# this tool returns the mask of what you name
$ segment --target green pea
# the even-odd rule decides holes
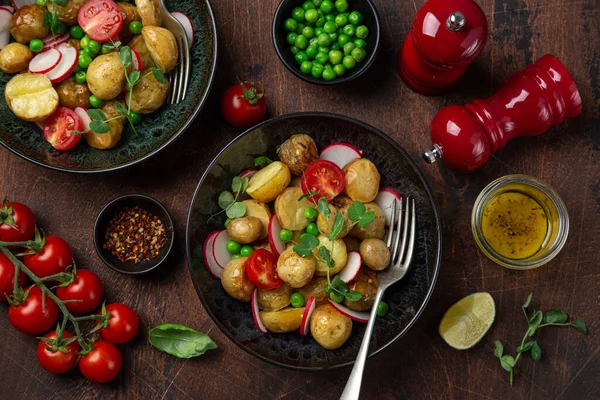
[[[353,43],[346,43],[343,47],[344,54],[349,55],[347,54],[351,54],[352,50],[354,50],[355,46]]]
[[[315,7],[319,8],[322,3],[323,0],[313,0],[313,2],[315,6]]]
[[[302,6],[302,8],[306,11],[310,9],[315,9],[315,3],[314,5],[313,1],[305,1]]]
[[[336,32],[337,28],[338,28],[335,22],[333,21],[329,21],[327,22],[326,22],[323,28],[324,28],[325,33],[332,33]]]
[[[82,83],[80,84],[86,83],[86,75],[87,75],[85,71],[80,71],[75,74],[75,81],[78,83]]]
[[[338,42],[340,46],[345,46],[346,44],[351,42],[351,38],[347,35],[342,33],[343,34],[338,35]]]
[[[331,42],[334,43],[332,42],[337,42],[338,36],[336,32],[332,33],[329,33],[328,35],[330,39]]]
[[[304,30],[305,24],[303,23],[298,23],[297,27],[295,31],[298,35],[301,35],[302,33],[303,28]]]
[[[321,14],[315,23],[315,25],[318,27],[323,27],[326,21],[325,17],[322,15]]]
[[[100,52],[101,47],[100,43],[94,40],[90,40],[88,44],[85,49],[86,49],[92,54],[90,54],[92,57],[96,55]]]
[[[295,42],[295,46],[302,50],[304,50],[308,45],[308,39],[303,35],[298,35]]]
[[[346,55],[343,59],[343,64],[346,69],[349,70],[353,69],[355,67],[356,63],[352,56],[348,55]]]
[[[331,14],[327,14],[326,16],[325,14],[325,21],[328,22],[334,22],[335,20],[335,16]]]
[[[329,53],[329,59],[332,64],[335,65],[342,63],[343,58],[343,54],[341,51],[337,50],[331,50]]]
[[[292,18],[287,18],[284,23],[284,29],[290,32],[292,32],[296,30],[298,24],[296,20]]]
[[[83,69],[87,69],[91,63],[92,61],[92,57],[85,53],[80,53],[78,61],[78,66]]]
[[[47,5],[47,0],[38,0],[36,1],[37,5],[38,5],[42,7],[46,7]]]
[[[66,30],[66,25],[61,22],[58,22],[54,25],[53,29],[53,33],[56,35],[63,35]]]
[[[302,31],[302,35],[308,39],[310,39],[314,38],[315,34],[313,27],[307,26],[305,27],[304,27]]]
[[[331,50],[341,50],[341,45],[340,47],[339,43],[335,42],[337,43],[335,43],[331,46]]]
[[[299,22],[301,22],[305,20],[305,13],[304,9],[300,8],[301,7],[297,7],[292,10],[292,18]]]
[[[291,46],[290,51],[291,49],[292,54],[294,54],[294,55],[298,53],[301,50],[299,49],[295,46]]]
[[[304,217],[309,220],[312,221],[316,219],[318,215],[317,209],[310,207],[304,210]]]
[[[87,44],[88,46],[90,40],[91,40],[89,36],[87,35],[86,35],[82,37],[80,41],[80,47],[83,48],[87,47]]]
[[[313,37],[313,38],[309,40],[309,47],[311,46],[318,47],[318,39],[315,37]]]
[[[294,32],[290,32],[287,36],[286,39],[289,45],[295,45],[295,42],[298,35]],[[85,47],[84,45],[83,47]]]
[[[137,21],[131,21],[129,24],[129,30],[132,34],[137,35],[141,34],[143,25],[142,24],[141,22]]]
[[[346,69],[343,64],[338,64],[334,66],[334,73],[335,71],[337,77],[341,77],[346,73]]]
[[[252,246],[248,245],[243,245],[245,246],[241,247],[240,254],[242,257],[246,257],[250,256],[253,252],[254,250]]]
[[[348,9],[349,5],[347,0],[336,0],[335,3],[335,7],[337,10],[337,11],[341,13],[346,11]]]
[[[319,52],[320,53],[324,53],[328,54],[331,50],[332,49],[328,46],[321,46],[318,48]]]
[[[317,10],[313,9],[309,9],[305,11],[305,20],[309,23],[313,24],[319,19],[320,15],[319,15]]]
[[[325,64],[324,67],[326,69],[332,69],[333,67],[333,65],[329,62]]]
[[[323,71],[324,67],[320,64],[315,62],[313,65],[311,72],[311,75],[315,78],[321,78]]]
[[[351,12],[348,18],[350,23],[355,26],[360,24],[363,20],[363,17],[361,13],[357,11],[352,11],[354,12]]]
[[[227,227],[227,226],[232,219],[231,218],[227,218],[224,223],[224,226]]]
[[[89,99],[90,103],[90,105],[94,108],[100,108],[104,105],[104,101],[101,99],[100,99],[94,95],[91,95]]]
[[[365,49],[366,49],[367,45],[366,41],[365,41],[362,39],[355,39],[353,42],[353,43],[356,48]]]
[[[42,40],[38,39],[34,39],[30,41],[29,46],[30,50],[33,52],[40,52],[44,47]]]
[[[226,249],[228,252],[232,254],[239,254],[242,247],[238,242],[231,240],[229,240],[226,244]]]
[[[242,255],[240,254],[234,254],[230,257],[233,259],[237,259],[242,257]]]
[[[364,25],[361,25],[356,28],[356,37],[361,38],[359,39],[364,39],[368,36],[369,32],[369,28]]]
[[[377,316],[380,317],[384,317],[388,314],[389,308],[388,304],[383,301],[381,301],[378,306],[377,311]]]
[[[130,110],[128,114],[129,114],[129,120],[135,125],[141,122],[142,118],[142,116],[136,112]]]
[[[290,300],[292,307],[297,308],[303,307],[305,305],[305,301],[304,297],[301,293],[297,292],[296,292],[291,295]]]
[[[334,7],[334,3],[332,1],[328,0],[323,0],[319,8],[323,13],[328,14],[332,12]]]
[[[314,29],[315,36],[318,38],[321,34],[325,34],[325,31],[323,27],[318,27]]]
[[[310,74],[312,69],[312,62],[308,61],[303,61],[300,68],[303,73],[306,74]]]
[[[85,35],[85,33],[82,28],[78,25],[75,25],[70,28],[70,34],[73,38],[80,39]]]
[[[366,57],[366,52],[364,49],[356,48],[351,52],[351,54],[352,58],[357,62],[362,62]]]
[[[338,303],[342,303],[344,300],[344,296],[335,291],[331,291],[329,295],[330,299],[335,302]]]
[[[330,81],[336,78],[336,74],[332,67],[328,68],[325,68],[322,75],[324,80],[329,81]]]
[[[316,46],[310,45],[312,46],[307,47],[306,51],[305,51],[307,55],[311,60],[315,58],[318,53],[318,49]]]
[[[298,63],[298,64],[302,64],[304,61],[308,61],[308,58],[307,54],[303,51],[299,51],[295,54],[295,58]]]
[[[349,24],[345,26],[344,26],[343,30],[346,35],[350,37],[354,37],[356,28],[355,29],[354,25]]]
[[[310,223],[309,223],[305,229],[307,233],[311,235],[316,236],[319,234],[319,231],[316,223],[312,222]],[[326,69],[327,71],[327,68]]]
[[[324,33],[323,33],[318,36],[318,42],[319,46],[328,46],[331,44],[331,40],[328,34]]]
[[[73,71],[75,73],[80,72],[83,70],[77,65],[76,65]]]
[[[315,63],[323,65],[326,64],[329,60],[329,58],[328,53],[320,52],[316,55],[315,59]]]
[[[279,238],[284,242],[288,242],[292,240],[293,236],[293,232],[290,231],[282,228],[279,234]]]

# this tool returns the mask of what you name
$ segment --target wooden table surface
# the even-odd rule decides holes
[[[257,81],[266,89],[269,117],[300,111],[331,111],[360,119],[391,135],[420,164],[430,184],[441,214],[444,241],[441,271],[432,299],[420,319],[403,340],[367,362],[362,398],[370,399],[600,399],[599,277],[600,241],[600,3],[596,0],[478,0],[488,19],[490,30],[487,48],[452,92],[442,97],[425,97],[411,92],[400,79],[396,68],[396,53],[423,1],[374,0],[382,17],[383,36],[381,51],[375,64],[361,80],[329,88],[310,85],[294,77],[280,63],[271,44],[271,20],[278,0],[211,0],[218,26],[219,58],[215,85],[201,116],[183,136],[159,155],[137,167],[113,173],[83,176],[57,172],[35,166],[4,149],[0,149],[0,195],[29,204],[45,231],[60,235],[71,243],[78,265],[96,271],[105,283],[106,297],[112,302],[126,302],[140,313],[141,331],[131,345],[121,346],[124,366],[118,378],[109,384],[92,384],[75,372],[58,377],[45,372],[35,358],[36,340],[14,330],[6,318],[0,318],[0,399],[86,399],[97,398],[140,399],[338,399],[351,370],[308,373],[280,369],[253,358],[228,340],[208,317],[196,295],[184,257],[185,219],[196,184],[212,157],[240,131],[225,125],[218,108],[220,94],[237,78]],[[460,175],[440,166],[427,166],[419,156],[429,144],[428,125],[436,111],[447,104],[464,102],[491,94],[507,76],[547,53],[557,55],[570,70],[580,90],[584,107],[583,115],[539,137],[516,140],[492,158],[486,167],[471,175]],[[493,179],[512,173],[530,174],[548,182],[563,196],[571,217],[571,232],[565,247],[557,258],[543,268],[526,272],[512,271],[493,264],[477,250],[470,228],[471,209],[478,192]],[[158,198],[171,212],[176,225],[177,248],[164,277],[135,278],[123,276],[105,267],[96,255],[92,243],[93,221],[102,207],[114,197],[129,193],[143,193]],[[544,354],[538,363],[524,356],[513,388],[492,353],[493,341],[500,338],[513,353],[526,329],[520,306],[530,292],[534,293],[534,305],[543,309],[561,308],[587,322],[590,333],[586,336],[571,328],[548,328],[538,338]],[[453,351],[438,335],[437,328],[444,311],[459,298],[476,291],[487,291],[494,297],[497,309],[496,323],[481,343],[469,351]],[[155,350],[147,342],[147,330],[165,322],[186,324],[210,335],[219,345],[219,349],[196,359],[180,360]]]

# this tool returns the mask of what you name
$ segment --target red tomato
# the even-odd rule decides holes
[[[55,149],[63,151],[71,149],[77,144],[82,135],[73,131],[83,131],[83,125],[78,115],[72,110],[63,106],[59,106],[55,112],[47,118],[44,124],[44,137]]]
[[[14,286],[14,278],[15,268],[13,264],[4,253],[0,252],[0,301],[6,300],[13,292]],[[19,271],[19,275],[18,282],[20,286],[24,285],[26,277],[23,271]]]
[[[266,112],[266,102],[262,91],[246,81],[232,86],[225,92],[222,98],[221,105],[222,114],[228,123],[237,128],[245,128],[256,124],[262,120]]]
[[[121,12],[117,5],[111,0],[91,0],[86,3],[79,9],[78,16],[78,22],[81,27],[87,34],[90,38],[102,43],[106,42],[115,37],[120,31],[122,27],[123,19]]]
[[[36,286],[32,286],[24,303],[17,306],[10,306],[8,316],[11,323],[16,329],[24,333],[32,335],[38,335],[47,331],[53,327],[57,321],[59,312],[58,306],[48,296],[44,300],[44,307],[42,307],[42,298],[43,294],[40,288]]]
[[[51,349],[52,345],[46,342],[40,340],[37,350],[37,357],[40,364],[43,368],[49,372],[57,374],[65,373],[73,368],[77,362],[80,347],[76,340],[63,347],[66,351],[65,353],[59,349],[55,350]],[[51,331],[44,336],[45,338],[56,339],[56,331]],[[71,338],[74,335],[67,331],[63,331],[63,339]]]
[[[114,303],[106,306],[106,310],[110,315],[108,321],[108,326],[100,329],[99,332],[103,339],[115,344],[120,344],[125,343],[132,339],[137,333],[139,325],[139,320],[135,311],[125,304]]]
[[[36,218],[30,209],[22,203],[14,202],[5,202],[0,210],[0,241],[11,242],[17,242],[31,240],[35,232]]]
[[[260,288],[267,289],[273,289],[278,287],[282,284],[282,280],[278,276],[276,272],[277,259],[272,253],[265,249],[261,248],[254,251],[249,258],[246,267],[246,275],[250,281]]]
[[[67,242],[61,238],[56,236],[46,236],[45,241],[45,245],[40,253],[33,254],[24,256],[24,263],[36,276],[40,278],[64,272],[68,266],[72,265],[73,261],[73,253],[71,248]]]
[[[301,186],[303,193],[307,194],[311,191],[318,193],[313,197],[318,201],[321,197],[325,197],[329,201],[341,193],[345,186],[345,176],[343,171],[334,163],[326,160],[319,160],[310,164],[303,173],[301,181]]]
[[[73,313],[89,313],[96,309],[100,304],[104,294],[103,286],[99,277],[93,271],[82,269],[76,272],[75,280],[67,286],[63,287],[59,286],[56,291],[57,297],[62,300],[82,300],[75,302],[66,302],[66,308]]]
[[[113,380],[119,372],[122,364],[121,355],[118,349],[112,344],[106,341],[99,340],[94,343],[91,351],[81,357],[78,364],[80,372],[89,380],[95,382],[104,383]]]

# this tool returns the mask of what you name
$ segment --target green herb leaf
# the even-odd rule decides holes
[[[181,358],[189,358],[199,356],[209,350],[218,348],[216,343],[207,335],[185,326],[177,324],[162,324],[149,331],[149,342],[156,348],[161,351],[175,356]]]
[[[131,66],[132,54],[131,49],[127,46],[125,46],[120,49],[119,56],[121,61],[125,68],[129,68]]]
[[[233,196],[230,192],[226,191],[220,193],[219,197],[218,202],[219,207],[225,210],[231,206],[235,201],[234,197]]]
[[[154,65],[152,68],[152,73],[156,80],[161,84],[166,84],[167,82],[166,78],[162,71],[157,68]]]
[[[325,197],[321,197],[317,203],[317,207],[320,213],[322,214],[326,221],[328,221],[330,216],[331,212],[329,208],[327,199]]]
[[[505,355],[500,358],[500,361],[502,368],[509,372],[512,372],[515,364],[514,358],[509,355]]]
[[[581,320],[570,321],[570,325],[574,327],[583,333],[587,333],[587,328],[585,323]]]
[[[543,313],[539,310],[534,313],[529,322],[529,327],[528,336],[533,336],[535,333],[543,318]]]
[[[47,26],[46,27],[50,28],[52,21],[52,13],[48,12],[50,11],[45,11],[43,14],[43,25]]]
[[[502,357],[504,349],[503,344],[499,341],[497,340],[494,342],[495,346],[494,353],[495,357],[500,358]]]
[[[91,130],[95,132],[95,133],[102,134],[107,133],[110,131],[110,127],[106,122],[96,121],[91,121],[89,125]]]
[[[527,309],[529,306],[531,302],[533,294],[531,293],[530,293],[524,304],[522,306],[523,309]]]
[[[107,119],[106,118],[105,114],[101,111],[97,109],[88,109],[87,112],[88,116],[94,121],[104,121]]]
[[[118,113],[125,116],[128,116],[128,111],[127,109],[121,102],[117,101],[115,103],[115,107]]]
[[[234,193],[238,193],[241,191],[242,187],[242,180],[239,176],[235,176],[232,181],[232,185],[231,188]]]
[[[343,216],[341,213],[337,213],[334,220],[333,226],[330,233],[329,238],[330,241],[334,241],[341,233],[344,227],[344,223],[345,221]]]
[[[535,342],[531,341],[530,341],[521,346],[517,347],[516,351],[519,353],[521,353],[529,351],[531,349]]]
[[[552,324],[553,323],[563,323],[567,321],[568,317],[568,316],[564,311],[560,310],[552,310],[548,312],[547,312],[544,317],[544,322]]]
[[[113,43],[113,48],[118,48],[120,47],[122,43],[119,41],[117,41]]]
[[[249,179],[248,177],[244,177],[243,179],[242,177],[242,182],[241,191],[242,193],[246,191],[247,188],[249,183]]]
[[[138,70],[134,70],[130,72],[129,76],[129,80],[132,84],[136,84],[140,78],[140,71]]]
[[[241,202],[236,202],[231,205],[231,206],[227,208],[226,213],[227,217],[232,219],[236,218],[240,218],[244,216],[246,212],[246,204],[245,204]]]
[[[276,154],[280,154],[279,153],[281,149],[281,146],[279,145],[277,145],[276,148]]]
[[[296,253],[302,257],[307,257],[312,255],[312,250],[319,245],[319,240],[315,236],[311,235],[305,235],[301,237],[299,243],[294,246],[293,249]]]
[[[332,260],[331,259],[331,255],[328,249],[324,246],[320,246],[319,249],[319,254],[320,256],[328,266],[329,266]]]
[[[331,283],[331,288],[343,296],[347,296],[345,295],[347,294],[349,289],[347,284],[343,281],[336,275],[333,279]]]
[[[365,206],[362,202],[358,201],[354,201],[352,205],[349,207],[348,212],[348,218],[353,221],[357,221],[361,218],[360,217],[364,215],[366,211],[366,207]]]
[[[542,351],[540,347],[537,343],[538,342],[533,342],[533,345],[532,345],[530,354],[532,359],[536,361],[540,359],[541,357]]]
[[[306,198],[310,198],[316,195],[318,193],[315,191],[309,191],[308,193],[304,194],[298,198],[298,202],[299,202]]]
[[[373,222],[374,218],[374,211],[369,211],[362,215],[359,219],[358,224],[361,228],[365,228],[366,227],[371,223]]]
[[[259,156],[254,159],[254,166],[256,167],[263,168],[273,162],[272,160],[265,156]]]
[[[362,297],[362,293],[357,291],[351,291],[353,292],[348,292],[345,296],[345,298],[349,301],[359,301]]]

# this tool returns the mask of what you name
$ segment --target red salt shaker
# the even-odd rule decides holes
[[[411,31],[406,38],[398,54],[398,62],[400,75],[406,84],[415,91],[424,94],[440,94],[463,75],[468,65],[476,59],[483,49],[487,40],[488,29],[486,17],[479,6],[471,0],[428,0],[418,11]]]
[[[542,57],[533,64],[512,75],[494,95],[484,100],[476,100],[464,106],[452,105],[444,108],[435,115],[431,123],[430,133],[433,146],[423,154],[425,159],[430,164],[442,159],[447,166],[460,172],[470,172],[484,166],[491,154],[503,148],[510,139],[521,136],[533,136],[541,134],[568,119],[578,116],[582,110],[582,100],[573,78],[558,58],[549,54]]]

